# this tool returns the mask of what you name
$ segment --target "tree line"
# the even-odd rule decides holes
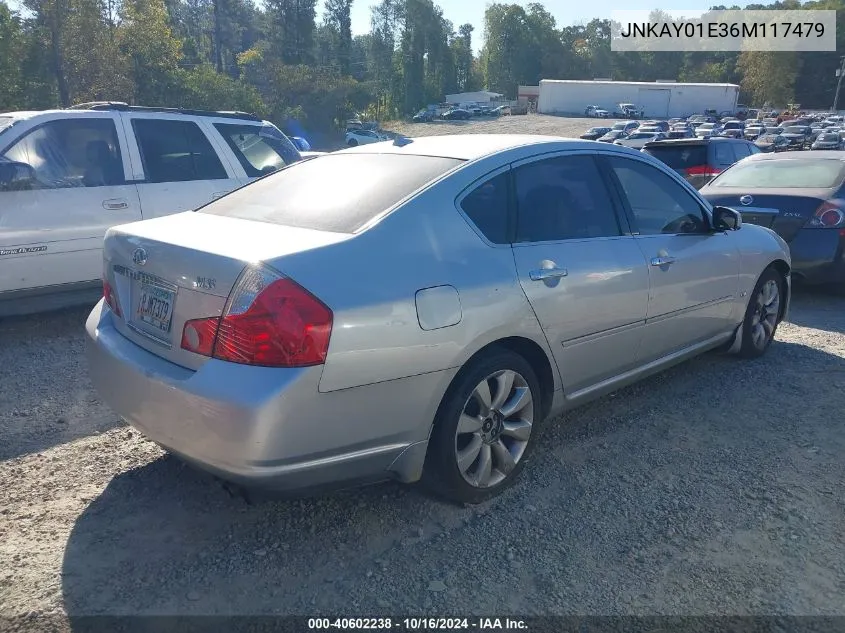
[[[839,55],[831,52],[737,53],[687,53],[611,52],[610,20],[595,19],[584,25],[560,26],[542,4],[490,4],[484,16],[484,44],[479,55],[473,54],[473,39],[481,36],[470,23],[455,26],[433,0],[380,0],[371,7],[370,33],[352,36],[350,13],[353,0],[326,0],[319,20],[316,0],[171,0],[23,0],[24,12],[14,12],[4,0],[0,0],[0,111],[67,106],[86,101],[113,100],[145,105],[241,110],[258,113],[280,124],[324,133],[337,128],[353,112],[382,119],[406,115],[427,104],[441,102],[445,94],[486,88],[514,98],[518,84],[535,84],[542,78],[638,80],[675,79],[679,81],[739,83],[745,103],[782,105],[796,101],[807,107],[828,107],[833,103]],[[796,0],[751,6],[747,9],[836,8],[838,49],[845,37],[845,0],[820,0],[802,4]]]

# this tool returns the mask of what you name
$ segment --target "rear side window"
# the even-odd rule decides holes
[[[506,171],[479,185],[461,201],[461,208],[486,238],[494,244],[509,244],[508,230],[509,172]]]
[[[671,168],[677,170],[681,170],[706,165],[707,163],[707,151],[705,145],[667,145],[663,146],[651,147],[645,148],[644,152],[653,156]]]
[[[464,162],[458,159],[414,155],[338,153],[321,156],[319,160],[301,161],[238,190],[202,208],[198,212],[302,228],[341,233],[353,233],[377,216],[433,180]]]
[[[779,159],[747,161],[736,165],[712,181],[709,187],[778,188],[830,188],[840,186],[845,176],[845,162],[837,159],[805,159]]]
[[[223,137],[236,156],[249,177],[257,177],[265,175],[301,159],[301,157],[292,142],[280,132],[271,126],[267,125],[233,124],[214,123],[214,126]]]
[[[138,143],[148,183],[155,183],[226,179],[228,176],[219,158],[205,135],[196,123],[189,121],[154,119],[133,119],[132,124]]]
[[[734,143],[733,146],[736,156],[737,160],[740,160],[752,154],[751,153],[750,145],[745,143]]]

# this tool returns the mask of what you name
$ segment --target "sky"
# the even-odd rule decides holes
[[[576,0],[546,0],[543,4],[555,18],[559,27],[588,23],[594,18],[609,19],[613,10],[650,10],[660,6],[664,3],[655,1],[653,5],[642,3],[632,5],[629,1],[611,0],[592,0],[588,2],[580,2]],[[488,0],[434,0],[443,8],[444,16],[454,24],[455,28],[464,23],[471,23],[475,28],[473,35],[473,47],[477,53],[483,44],[483,21],[486,8],[492,1]],[[352,8],[352,35],[361,35],[370,32],[370,8],[378,0],[354,0]],[[714,0],[703,2],[699,0],[673,0],[668,11],[680,11],[690,17],[704,12],[709,6],[720,3]],[[732,1],[724,5],[745,7],[750,1],[746,0]],[[500,1],[527,6],[532,0],[500,0]],[[20,0],[8,0],[13,9],[20,7]],[[318,1],[318,7],[322,8],[322,2]]]

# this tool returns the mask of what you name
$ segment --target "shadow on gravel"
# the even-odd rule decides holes
[[[822,288],[796,286],[793,292],[791,311],[789,322],[799,326],[837,333],[845,333],[845,295]]]
[[[806,406],[808,374],[841,366],[841,358],[801,344],[778,341],[763,359],[747,362],[716,355],[706,355],[575,411],[562,423],[550,423],[531,464],[516,487],[483,507],[460,508],[433,501],[406,487],[388,484],[322,497],[248,505],[230,496],[208,476],[168,456],[117,476],[77,519],[67,540],[61,573],[64,607],[70,616],[118,614],[345,614],[518,613],[684,614],[697,613],[815,613],[841,609],[840,570],[845,568],[841,527],[843,505],[834,495],[845,475],[841,459],[845,444],[837,420],[845,400],[845,383],[814,380],[814,407]]]
[[[84,325],[92,305],[33,315],[0,318],[0,461],[26,454],[39,452],[60,444],[108,430],[123,423],[100,401],[90,385],[84,353]]]

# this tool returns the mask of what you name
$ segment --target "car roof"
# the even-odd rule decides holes
[[[463,135],[442,135],[407,138],[401,143],[388,141],[347,148],[334,153],[380,153],[443,157],[469,161],[480,159],[490,155],[516,148],[532,145],[564,145],[566,149],[597,149],[596,141],[590,141],[545,135],[501,134],[465,134]],[[600,149],[629,154],[627,150],[610,145],[602,145]]]
[[[836,150],[817,150],[810,152],[799,150],[788,151],[775,154],[765,153],[754,154],[743,160],[752,160],[750,161],[763,160],[794,159],[822,159],[837,160],[845,162],[845,156],[842,151]]]

